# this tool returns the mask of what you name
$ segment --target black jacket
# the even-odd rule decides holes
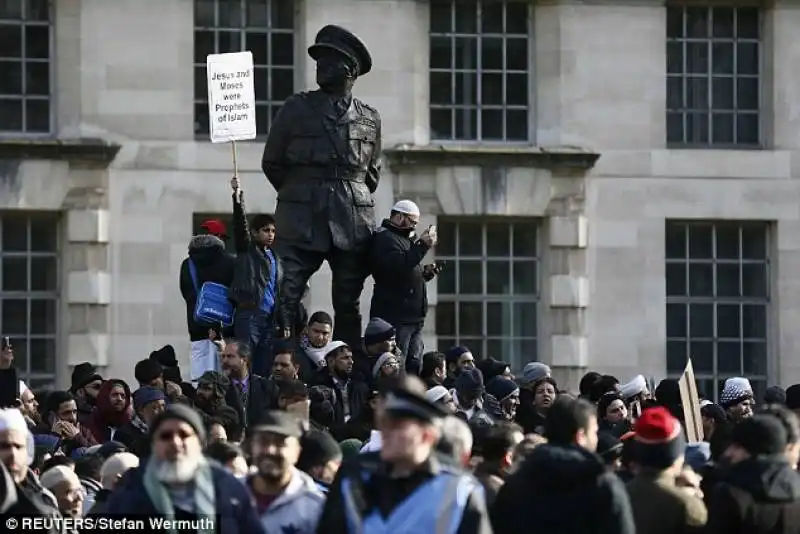
[[[743,461],[720,473],[722,481],[713,492],[708,510],[709,516],[705,531],[709,534],[784,534],[797,533],[800,528],[800,474],[793,469],[783,457],[760,457]]]
[[[258,422],[266,411],[278,409],[277,401],[278,399],[278,387],[274,380],[257,375],[249,374],[248,386],[247,402],[239,416],[244,415],[244,419],[241,427],[246,428]],[[229,387],[228,394],[226,394],[226,400],[230,399],[229,393],[238,398],[238,390],[232,382]],[[241,397],[239,401],[241,406]]]
[[[505,483],[498,493],[490,512],[491,521],[494,532],[506,534],[528,534],[534,527],[537,532],[550,532],[562,534],[632,534],[636,533],[630,502],[625,487],[613,473],[608,473],[599,456],[577,446],[565,446],[539,445],[524,462],[516,472],[507,477]]]
[[[222,240],[212,235],[196,235],[189,242],[189,257],[182,262],[179,273],[180,290],[186,304],[187,323],[190,340],[197,341],[209,339],[208,328],[218,328],[219,325],[201,325],[196,323],[193,316],[196,305],[197,292],[190,273],[189,264],[189,258],[193,261],[197,274],[198,282],[197,286],[201,288],[204,282],[214,282],[230,288],[233,279],[235,258],[225,251],[225,246]]]
[[[334,421],[330,428],[330,432],[338,442],[353,436],[347,436],[348,427],[346,426],[344,404],[346,401],[349,409],[350,417],[354,418],[358,417],[359,413],[366,405],[370,393],[370,389],[366,383],[356,379],[351,379],[348,386],[348,398],[345,399],[340,390],[336,385],[333,378],[327,368],[323,368],[318,371],[314,385],[323,386],[330,390],[333,398]]]
[[[427,244],[420,240],[413,241],[410,236],[410,231],[397,228],[388,220],[384,220],[373,239],[370,252],[370,265],[374,281],[374,287],[370,310],[370,317],[380,317],[395,326],[423,324],[428,306],[426,284],[421,262],[430,248]]]
[[[233,280],[230,293],[231,299],[239,305],[244,305],[259,308],[271,276],[271,265],[266,256],[264,250],[253,242],[247,218],[243,198],[240,203],[233,194],[233,236],[237,255],[236,260]],[[277,254],[273,249],[278,271],[275,286],[275,299],[274,314],[280,310],[279,289],[282,276],[281,264]],[[277,325],[284,326],[279,321]]]

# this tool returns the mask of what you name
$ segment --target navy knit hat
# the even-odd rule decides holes
[[[501,376],[496,376],[490,380],[486,386],[486,391],[496,399],[501,402],[512,395],[516,392],[519,392],[519,387],[516,383],[509,379]]]
[[[635,438],[634,460],[642,466],[660,469],[665,469],[671,466],[684,453],[685,443],[680,422],[671,414],[667,408],[659,406],[644,410],[635,425]]]
[[[454,385],[456,392],[478,393],[483,391],[484,386],[482,373],[477,369],[464,369],[456,379]]]
[[[785,390],[779,386],[770,386],[765,391],[763,399],[765,404],[778,404],[785,405],[787,397]]]
[[[376,317],[371,319],[367,325],[364,334],[364,345],[368,346],[381,343],[387,341],[396,335],[396,330],[391,324],[384,320]]]
[[[161,389],[149,386],[142,386],[133,393],[133,401],[134,409],[137,411],[145,407],[146,405],[159,400],[165,401],[166,399],[164,392]]]
[[[785,404],[788,409],[793,410],[800,409],[800,384],[795,384],[786,389],[786,399]]]

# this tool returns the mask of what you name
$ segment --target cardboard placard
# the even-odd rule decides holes
[[[688,443],[694,443],[702,441],[704,437],[699,400],[691,358],[687,363],[684,371],[679,380],[681,403],[683,408],[686,437]]]
[[[250,51],[233,53],[207,55],[207,74],[209,113],[210,137],[212,143],[232,142],[253,139],[257,136],[254,85],[253,57]]]

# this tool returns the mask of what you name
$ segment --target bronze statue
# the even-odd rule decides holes
[[[369,73],[373,61],[364,44],[352,33],[340,27],[329,25],[320,30],[308,53],[316,62],[316,79],[320,89],[295,94],[286,101],[272,122],[262,160],[262,170],[279,195],[275,215],[277,230],[276,249],[283,262],[284,276],[281,288],[281,309],[283,336],[289,336],[307,281],[327,259],[333,274],[332,298],[335,315],[335,338],[358,348],[361,335],[361,319],[359,300],[368,271],[368,249],[375,226],[373,194],[378,186],[380,177],[381,121],[378,111],[352,96],[351,90],[357,77]]]

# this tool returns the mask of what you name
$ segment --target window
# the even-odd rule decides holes
[[[761,140],[759,118],[760,99],[761,25],[759,8],[754,7],[667,7],[667,141],[670,145],[721,147],[745,146],[758,147]]]
[[[209,54],[236,52],[248,50],[253,54],[257,128],[258,134],[267,134],[272,119],[282,104],[294,91],[294,47],[295,9],[293,0],[195,0],[194,68],[195,98],[195,134],[206,135],[209,131],[207,78],[206,73],[206,59]]]
[[[0,213],[0,334],[10,338],[15,354],[15,365],[21,374],[20,378],[27,381],[31,388],[55,383],[58,321],[59,274],[58,253],[58,219],[56,215],[8,213]]]
[[[768,354],[767,337],[769,290],[768,230],[766,223],[696,223],[668,222],[666,226],[667,368],[669,374],[677,378],[683,371],[687,358],[691,357],[698,384],[698,390],[710,398],[716,399],[726,379],[733,376],[743,376],[749,378],[758,399],[766,388]]]
[[[46,134],[51,132],[51,28],[51,6],[49,0],[11,0],[0,2],[0,79],[0,133],[31,134]]]
[[[438,280],[438,303],[436,307],[436,330],[440,350],[446,350],[452,346],[460,344],[468,346],[476,357],[489,357],[508,362],[516,369],[537,358],[537,304],[539,299],[537,233],[537,223],[532,220],[516,220],[512,222],[484,222],[472,219],[439,219],[439,240],[436,250],[437,260],[447,262]]]
[[[430,5],[430,119],[431,138],[442,140],[492,141],[529,141],[530,105],[530,2],[487,0],[431,0]]]

